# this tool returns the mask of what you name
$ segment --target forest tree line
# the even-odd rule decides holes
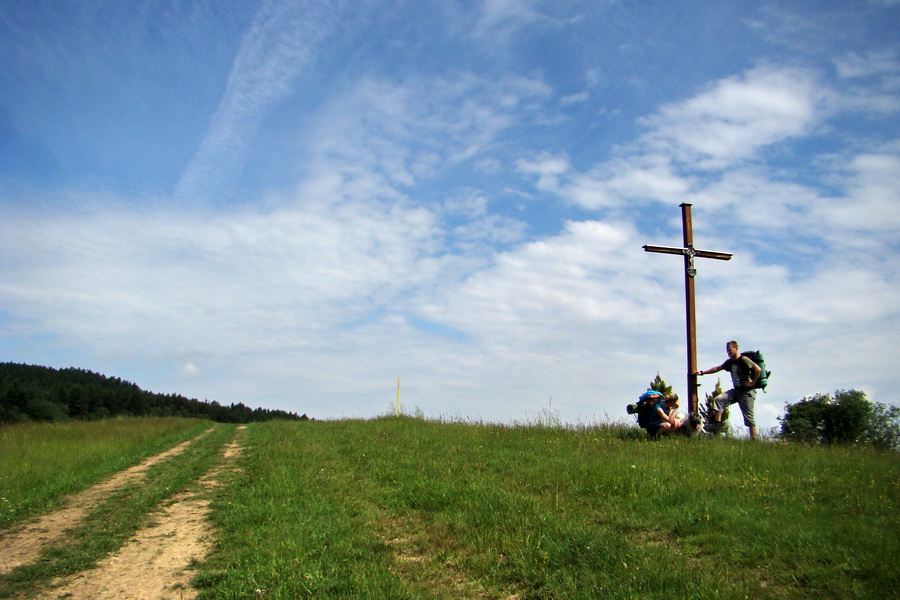
[[[143,390],[135,384],[123,380],[76,368],[55,369],[47,367],[12,363],[0,363],[0,425],[33,421],[50,422],[73,420],[90,420],[121,416],[171,416],[206,419],[227,423],[246,423],[276,419],[305,420],[307,416],[285,411],[259,408],[253,409],[241,403],[226,406],[214,401],[201,401],[174,394],[159,394]]]

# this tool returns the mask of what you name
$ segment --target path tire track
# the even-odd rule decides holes
[[[120,472],[108,479],[82,492],[72,495],[64,507],[23,525],[16,525],[0,533],[0,576],[5,574],[20,566],[35,562],[43,551],[56,544],[70,531],[79,525],[92,507],[126,485],[140,481],[150,468],[183,452],[193,443],[213,430],[212,428],[197,436],[178,445],[165,452],[155,455],[135,466]]]
[[[140,531],[116,552],[99,563],[97,567],[57,582],[54,588],[37,597],[41,600],[64,598],[68,600],[188,600],[196,597],[196,591],[189,585],[193,576],[190,570],[191,565],[204,559],[211,549],[214,541],[214,531],[209,521],[209,492],[219,484],[219,478],[243,449],[238,436],[225,446],[219,464],[198,480],[198,489],[179,494],[162,510],[154,516],[152,525]],[[238,427],[238,435],[247,427]]]

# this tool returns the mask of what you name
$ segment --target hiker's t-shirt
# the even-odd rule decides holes
[[[743,383],[751,379],[752,369],[754,364],[747,356],[741,356],[735,360],[729,359],[721,366],[730,371],[734,389],[745,389]]]
[[[671,409],[667,410],[667,408],[664,401],[660,400],[653,408],[653,412],[652,413],[653,417],[649,424],[651,426],[663,424],[664,420],[657,409],[661,409],[667,416]]]

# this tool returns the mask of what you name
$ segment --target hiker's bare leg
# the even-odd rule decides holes
[[[749,428],[750,436],[751,440],[756,440],[757,438],[757,427],[751,427]]]

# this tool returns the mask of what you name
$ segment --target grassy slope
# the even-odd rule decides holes
[[[406,418],[372,421],[257,424],[248,430],[244,470],[222,492],[214,507],[221,538],[217,554],[200,569],[204,598],[600,598],[841,598],[896,597],[900,588],[900,488],[900,459],[896,453],[878,453],[862,448],[816,448],[719,440],[671,440],[645,444],[615,430],[568,431],[551,428],[436,424]]]
[[[211,422],[192,419],[170,418],[124,418],[98,421],[57,424],[28,424],[0,427],[0,530],[28,516],[53,509],[62,497],[82,490],[118,472],[196,435],[212,426]]]
[[[83,428],[93,433],[83,438],[77,431],[69,443],[106,447],[100,441],[114,442],[117,438],[133,455],[125,463],[133,462],[145,453],[153,454],[173,446],[177,442],[213,427],[213,431],[193,443],[182,453],[150,468],[145,477],[139,482],[126,485],[93,507],[85,519],[59,545],[47,549],[36,563],[23,566],[0,578],[0,598],[15,597],[34,597],[38,590],[54,579],[89,569],[110,553],[115,551],[147,523],[152,513],[168,499],[191,486],[218,461],[221,448],[233,435],[234,425],[211,423],[207,421],[180,419],[175,420],[133,419],[122,430],[116,429],[123,423],[107,422],[108,429],[88,423],[72,424],[75,429]],[[42,450],[36,439],[33,444],[25,438],[26,445]],[[136,439],[144,440],[138,445]]]

